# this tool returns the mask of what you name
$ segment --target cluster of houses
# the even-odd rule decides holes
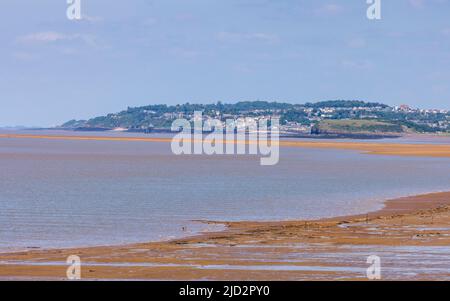
[[[416,109],[406,105],[401,105],[394,107],[381,106],[359,107],[325,107],[317,108],[302,106],[296,106],[292,109],[286,110],[278,109],[242,111],[237,114],[222,113],[219,111],[212,111],[202,115],[203,122],[208,122],[213,119],[218,119],[224,122],[229,119],[247,119],[247,122],[258,122],[262,119],[267,119],[276,118],[280,119],[280,132],[291,132],[306,134],[310,134],[314,126],[319,122],[326,119],[369,119],[373,120],[380,119],[384,119],[382,113],[390,113],[411,115],[408,120],[420,125],[424,125],[444,131],[450,130],[450,115],[448,110],[430,109]],[[193,122],[195,118],[193,113],[171,112],[173,113],[164,113],[161,117],[169,120],[174,119],[184,118]],[[292,110],[299,113],[303,116],[302,120],[283,120],[289,110]],[[438,115],[445,115],[447,118],[432,118]],[[243,126],[247,126],[244,122]]]
[[[392,107],[381,105],[359,106],[342,106],[322,107],[303,105],[295,105],[287,109],[271,109],[263,110],[259,109],[244,111],[240,111],[236,113],[224,112],[217,110],[211,110],[202,114],[202,121],[207,123],[214,119],[218,119],[224,122],[229,119],[238,120],[245,120],[242,126],[246,126],[245,122],[251,123],[254,122],[258,123],[262,119],[278,118],[280,121],[280,131],[307,134],[311,133],[314,126],[322,120],[331,119],[339,120],[354,119],[385,120],[401,120],[411,122],[420,125],[424,125],[442,131],[450,131],[450,114],[448,110],[428,109],[416,109],[406,105]],[[193,112],[173,112],[159,113],[155,111],[148,110],[144,110],[143,113],[152,118],[149,120],[159,120],[166,121],[167,124],[176,119],[186,119],[194,123],[196,117]],[[148,123],[143,127],[151,129],[154,125]]]

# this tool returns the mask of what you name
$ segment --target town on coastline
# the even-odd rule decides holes
[[[223,121],[230,119],[235,120],[245,118],[255,121],[262,119],[278,118],[280,122],[280,134],[286,136],[302,137],[345,138],[372,138],[397,137],[407,133],[450,133],[450,114],[449,110],[411,108],[408,104],[393,107],[382,103],[350,100],[332,100],[313,103],[293,104],[278,102],[255,101],[239,102],[232,104],[219,102],[212,104],[193,104],[187,103],[179,105],[151,105],[139,107],[130,107],[121,112],[93,118],[88,120],[72,120],[61,125],[57,129],[84,131],[122,131],[147,133],[170,132],[172,121],[183,118],[194,122],[194,112],[201,111],[205,123],[214,118]]]

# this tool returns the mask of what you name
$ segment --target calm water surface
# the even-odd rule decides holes
[[[441,158],[417,158],[365,155],[354,151],[318,150],[295,148],[281,148],[280,164],[270,167],[259,166],[259,156],[172,156],[169,143],[98,141],[68,141],[8,138],[0,140],[0,251],[34,247],[44,248],[118,244],[173,238],[209,229],[205,225],[191,220],[270,220],[307,219],[361,213],[380,208],[384,199],[421,193],[450,190],[450,159]]]

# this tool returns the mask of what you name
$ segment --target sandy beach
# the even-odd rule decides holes
[[[82,261],[82,279],[209,280],[366,280],[365,270],[368,266],[365,257],[375,253],[388,265],[383,275],[384,280],[406,279],[419,280],[433,280],[448,279],[450,275],[449,262],[442,263],[438,250],[447,250],[450,243],[450,192],[400,198],[386,201],[384,209],[364,215],[341,217],[312,221],[270,222],[243,222],[227,223],[227,230],[215,233],[208,233],[192,237],[165,242],[146,243],[130,245],[73,249],[39,250],[0,254],[0,279],[64,279],[67,267],[65,260],[70,255],[79,255]],[[439,264],[440,269],[421,269],[421,264],[425,263],[429,249],[432,255],[430,265]],[[449,254],[443,253],[444,260]],[[409,274],[404,271],[415,270]]]

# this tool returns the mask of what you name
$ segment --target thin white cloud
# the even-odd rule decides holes
[[[341,65],[345,68],[358,70],[363,71],[368,71],[372,69],[373,69],[374,65],[371,61],[365,60],[343,60],[341,63]]]
[[[438,94],[445,93],[450,90],[448,84],[435,84],[431,86],[431,90],[434,91],[432,92]]]
[[[169,53],[174,56],[185,59],[193,59],[199,57],[208,55],[207,53],[200,51],[190,49],[180,48],[173,48],[169,50]]]
[[[41,32],[29,34],[21,37],[17,38],[17,41],[23,43],[48,43],[60,41],[65,40],[71,40],[75,37],[72,35],[68,35],[56,32],[50,31],[46,32]]]
[[[415,8],[420,8],[424,6],[425,1],[423,0],[408,0],[409,4]]]
[[[218,40],[222,41],[223,42],[231,42],[254,41],[259,41],[269,43],[275,43],[279,41],[279,37],[277,35],[266,33],[257,32],[255,33],[249,33],[227,32],[219,32],[217,35]]]
[[[97,16],[82,15],[81,18],[82,21],[86,21],[90,23],[95,23],[102,22],[104,20],[103,17]]]
[[[417,9],[423,8],[427,6],[443,5],[447,5],[449,4],[449,0],[407,0],[408,4],[414,8]]]
[[[178,21],[187,22],[195,20],[195,19],[194,15],[187,13],[181,13],[183,14],[179,14],[175,16],[175,19]]]
[[[353,48],[364,48],[366,46],[366,42],[365,39],[361,38],[353,38],[355,39],[351,39],[348,43],[348,47]]]
[[[151,26],[155,25],[158,21],[156,18],[153,17],[149,17],[144,20],[143,20],[142,24],[145,26]]]
[[[22,51],[16,51],[18,52],[13,52],[12,56],[16,59],[18,60],[25,61],[29,61],[35,59],[35,55],[31,53]]]
[[[343,6],[333,3],[328,3],[315,10],[316,14],[321,15],[337,15],[341,14],[344,10]]]
[[[252,73],[253,71],[253,70],[249,65],[245,64],[237,64],[233,66],[233,70],[239,73],[246,74]]]
[[[86,34],[78,34],[80,33],[72,34],[68,34],[52,31],[48,31],[44,32],[39,32],[21,36],[16,39],[17,42],[23,44],[46,44],[59,42],[64,41],[68,41],[81,40],[86,44],[93,47],[98,47],[97,39],[94,35]]]

